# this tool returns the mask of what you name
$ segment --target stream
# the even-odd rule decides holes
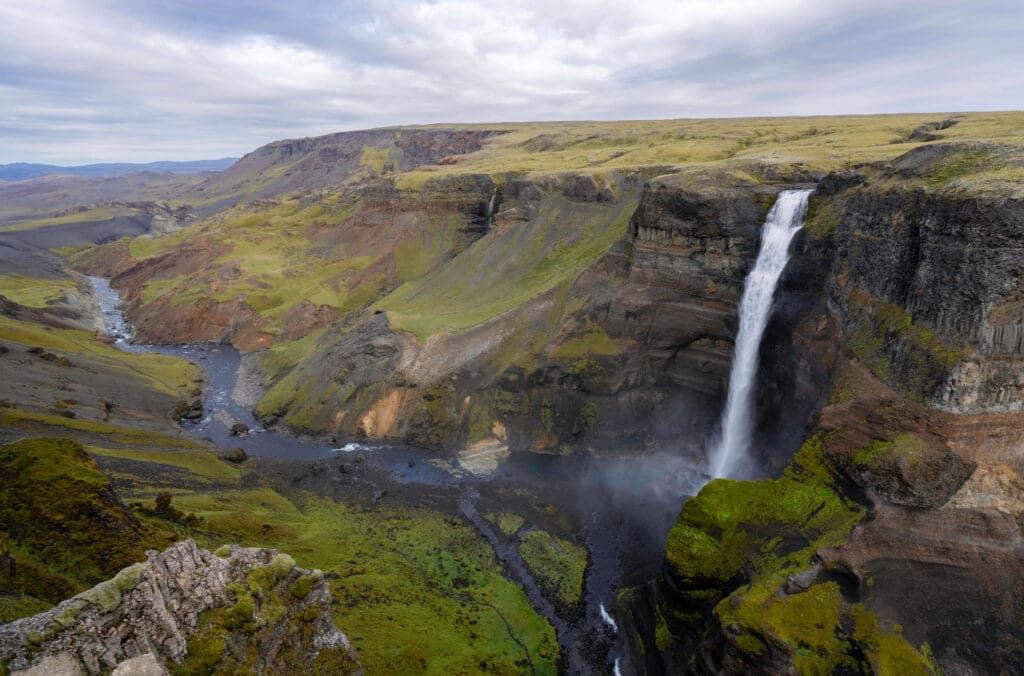
[[[565,666],[570,674],[628,674],[634,672],[614,615],[615,598],[621,587],[644,583],[660,574],[665,538],[685,497],[694,494],[703,482],[699,471],[676,457],[629,455],[613,458],[586,458],[514,454],[487,477],[463,472],[439,460],[439,455],[400,443],[343,441],[335,443],[299,437],[279,430],[263,428],[252,413],[253,388],[259,388],[246,377],[243,356],[232,345],[211,343],[139,344],[131,342],[132,332],[121,311],[119,293],[103,278],[89,277],[105,328],[119,349],[132,353],[152,352],[182,357],[202,367],[208,380],[202,398],[204,417],[194,422],[182,420],[183,427],[225,449],[241,445],[250,456],[282,461],[315,461],[350,453],[386,473],[394,483],[388,491],[401,493],[403,485],[425,485],[450,491],[460,512],[490,545],[504,565],[507,576],[522,588],[537,611],[545,616],[556,631]],[[584,585],[584,609],[574,617],[563,617],[553,603],[544,596],[520,556],[515,541],[507,538],[478,513],[478,505],[487,504],[488,493],[497,488],[521,487],[533,491],[568,515],[591,554]],[[231,435],[231,424],[243,422],[251,430],[240,436]]]

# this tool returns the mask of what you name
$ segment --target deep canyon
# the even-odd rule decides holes
[[[0,623],[0,672],[69,664],[99,674],[146,655],[173,672],[280,669],[282,644],[294,646],[290,664],[311,673],[1017,673],[1024,664],[1024,114],[967,114],[601,123],[545,123],[393,128],[276,142],[257,149],[224,171],[200,175],[23,180],[0,184],[0,467],[8,483],[0,500]],[[785,190],[807,195],[806,219],[792,238],[758,345],[743,471],[718,472],[708,456],[720,441],[745,283],[762,247],[766,216]],[[173,619],[146,611],[156,603],[172,608]]]

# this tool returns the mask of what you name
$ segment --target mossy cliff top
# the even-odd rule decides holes
[[[823,567],[817,557],[818,549],[843,545],[866,510],[837,491],[835,472],[821,450],[820,436],[807,441],[780,479],[750,482],[713,480],[685,504],[668,538],[666,553],[666,595],[658,620],[666,623],[657,640],[659,650],[669,652],[677,642],[692,656],[732,673],[790,671],[802,674],[827,674],[846,669],[888,673],[936,673],[925,646],[919,651],[902,638],[898,627],[884,626],[871,609],[843,596],[842,579]]]

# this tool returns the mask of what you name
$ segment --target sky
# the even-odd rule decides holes
[[[1024,101],[1024,0],[616,0],[612,2],[540,0],[364,0],[1,0],[0,5],[0,163],[23,161],[74,164],[109,161],[187,160],[239,156],[273,140],[400,124],[593,119],[597,120],[1021,109]]]

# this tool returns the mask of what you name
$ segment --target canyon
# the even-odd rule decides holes
[[[385,129],[271,143],[218,174],[196,177],[80,179],[59,198],[52,177],[0,185],[8,204],[0,229],[3,458],[56,452],[44,438],[72,437],[76,485],[108,483],[82,498],[120,516],[103,537],[126,543],[110,561],[71,537],[59,560],[89,561],[88,568],[54,564],[13,506],[4,507],[0,612],[0,664],[13,671],[66,648],[24,653],[27,623],[50,624],[67,604],[23,620],[147,557],[177,556],[189,537],[212,551],[225,544],[281,550],[317,577],[316,645],[351,646],[367,674],[381,669],[622,673],[1010,673],[1024,669],[1021,570],[1024,559],[1024,143],[1020,113],[458,126]],[[762,245],[762,223],[782,192],[809,191],[806,223],[793,237],[758,351],[748,480],[707,479],[727,395],[744,283]],[[122,352],[105,336],[86,274],[108,279],[145,353]],[[163,660],[199,659],[213,616],[245,600],[222,589]],[[181,349],[195,342],[239,351],[229,387],[218,385],[214,354]],[[252,658],[243,638],[229,632],[229,659]],[[276,556],[235,547],[227,560]],[[225,567],[213,553],[192,549],[189,557]],[[219,459],[234,445],[244,449],[240,464]],[[190,412],[208,420],[199,435],[191,432]],[[165,491],[176,511],[148,505]],[[219,386],[231,406],[209,398]],[[47,595],[39,580],[60,581]],[[32,482],[67,480],[40,474]]]

